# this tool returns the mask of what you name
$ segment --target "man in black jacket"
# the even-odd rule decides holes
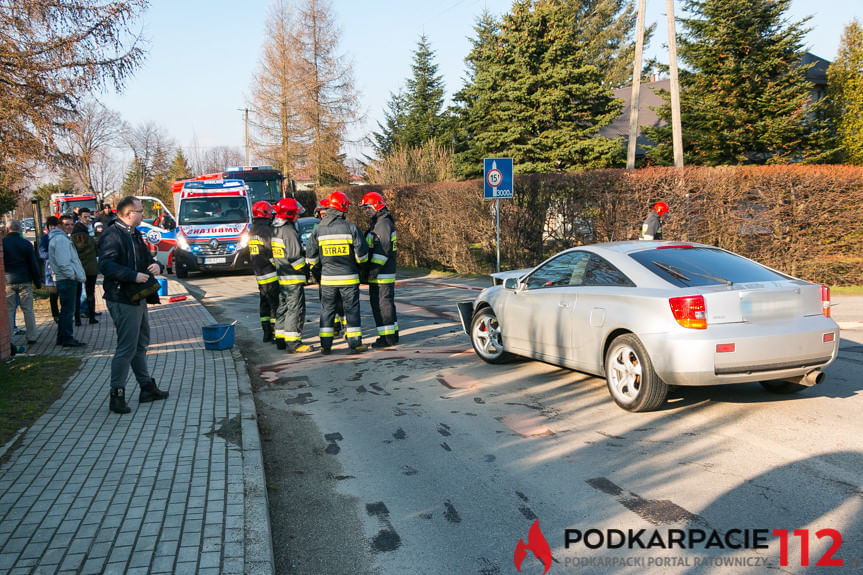
[[[140,386],[139,402],[143,403],[168,398],[168,393],[159,389],[149,373],[146,356],[150,335],[147,307],[147,300],[143,297],[134,304],[129,296],[136,284],[146,284],[151,276],[162,272],[161,265],[152,257],[137,228],[142,219],[143,210],[141,202],[133,196],[127,196],[117,204],[117,221],[103,232],[99,240],[99,269],[104,277],[104,297],[117,334],[117,347],[111,364],[110,397],[109,409],[116,413],[127,413],[131,411],[125,400],[125,386],[130,366]]]
[[[31,344],[35,343],[37,338],[35,318],[33,304],[33,285],[38,289],[42,287],[41,276],[33,245],[27,240],[21,236],[21,223],[16,220],[11,220],[7,226],[7,235],[2,239],[6,280],[6,294],[7,310],[10,323],[10,335],[13,334],[12,322],[17,306],[21,307],[25,320],[27,343]],[[16,304],[16,295],[19,300]]]

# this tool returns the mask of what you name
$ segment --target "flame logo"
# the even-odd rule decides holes
[[[516,569],[520,572],[521,566],[523,561],[527,555],[528,550],[532,551],[535,557],[542,562],[545,567],[543,574],[547,573],[551,566],[552,562],[552,556],[548,543],[540,529],[539,522],[537,518],[530,528],[528,535],[528,542],[526,545],[522,539],[520,539],[515,549],[514,556],[514,562]]]

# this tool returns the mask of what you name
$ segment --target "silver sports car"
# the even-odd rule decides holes
[[[457,307],[476,354],[488,363],[502,363],[516,354],[606,378],[613,400],[628,411],[653,411],[665,402],[669,385],[696,386],[759,381],[768,390],[787,394],[823,381],[822,369],[836,359],[840,329],[830,317],[830,296],[828,287],[797,279],[727,251],[706,245],[655,241],[631,241],[588,245],[562,251],[532,269],[494,274],[495,285],[484,290],[473,302],[463,302]]]

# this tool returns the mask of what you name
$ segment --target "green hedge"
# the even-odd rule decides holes
[[[664,200],[672,210],[663,227],[664,238],[704,243],[723,247],[795,276],[830,285],[863,285],[863,168],[839,165],[698,168],[652,168],[636,170],[598,170],[560,174],[539,174],[515,177],[515,199],[501,201],[501,269],[533,266],[563,248],[588,243],[637,238],[643,220],[654,202]],[[494,201],[482,199],[482,180],[398,186],[351,186],[345,190],[354,203],[347,217],[365,229],[367,222],[357,207],[364,192],[375,191],[383,193],[397,220],[400,264],[449,270],[461,273],[485,273],[495,268],[495,236]]]

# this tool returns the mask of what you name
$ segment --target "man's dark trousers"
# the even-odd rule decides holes
[[[58,280],[56,283],[60,306],[60,314],[58,324],[57,345],[62,345],[75,341],[73,329],[73,318],[75,307],[75,300],[79,283],[74,280]]]
[[[137,304],[127,304],[108,300],[106,303],[116,330],[117,340],[117,347],[111,365],[111,373],[110,386],[112,391],[120,388],[124,389],[130,366],[139,384],[147,384],[152,380],[148,370],[146,354],[150,336],[150,332],[148,320],[147,305],[143,300]]]

